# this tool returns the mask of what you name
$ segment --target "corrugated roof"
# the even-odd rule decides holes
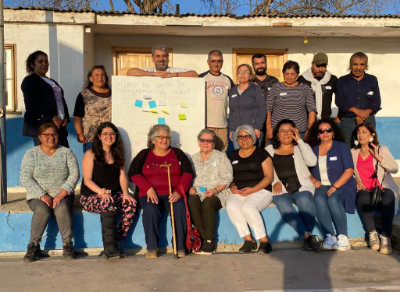
[[[368,19],[387,18],[396,19],[400,19],[400,15],[394,15],[390,14],[382,15],[370,15],[352,14],[330,15],[321,15],[319,14],[307,15],[243,15],[239,16],[234,14],[198,14],[194,13],[178,14],[180,15],[169,13],[170,14],[164,13],[136,13],[128,11],[110,11],[104,10],[82,9],[57,9],[45,7],[38,6],[34,6],[24,7],[20,6],[14,7],[4,6],[4,9],[17,10],[39,10],[61,12],[87,13],[89,12],[99,14],[106,14],[129,15],[149,16],[168,17],[201,17],[205,18],[210,17],[226,17],[238,19],[253,18],[265,17],[266,18],[345,18]]]

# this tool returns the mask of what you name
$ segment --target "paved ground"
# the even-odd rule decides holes
[[[175,260],[171,254],[165,254],[154,260],[149,260],[142,256],[135,256],[123,259],[110,261],[96,257],[83,257],[74,261],[66,262],[59,258],[42,258],[33,264],[26,264],[19,260],[0,260],[0,292],[23,291],[125,291],[208,291],[299,291],[400,291],[400,252],[396,251],[392,256],[381,255],[377,252],[363,248],[342,253],[338,252],[322,252],[318,254],[298,250],[277,250],[268,255],[242,255],[235,253],[222,253],[209,256],[190,255],[182,259]]]

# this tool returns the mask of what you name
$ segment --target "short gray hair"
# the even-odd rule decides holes
[[[223,60],[223,55],[221,51],[217,50],[213,50],[209,52],[208,57],[208,59],[209,61],[211,56],[221,57]]]
[[[147,145],[148,148],[154,148],[154,144],[151,142],[156,139],[158,134],[158,131],[163,130],[167,131],[169,136],[172,134],[169,126],[164,124],[156,124],[151,127],[148,134]]]
[[[242,131],[243,131],[250,135],[253,140],[253,141],[255,144],[257,140],[255,131],[253,127],[249,125],[242,125],[238,127],[237,128],[235,131],[235,138],[234,136],[235,141],[238,141],[238,139],[237,137],[239,132]]]
[[[157,45],[153,47],[152,50],[152,56],[154,57],[155,50],[161,50],[166,52],[168,56],[168,48],[166,46],[162,45]]]
[[[201,136],[204,134],[208,134],[212,135],[212,138],[215,145],[216,140],[216,136],[215,132],[209,129],[205,128],[206,129],[201,130],[198,135],[197,138],[198,141],[200,141]]]
[[[349,68],[348,68],[351,72],[351,68],[354,57],[355,58],[363,59],[364,57],[366,60],[366,69],[367,71],[369,67],[368,64],[368,57],[365,53],[361,52],[357,52],[355,53],[351,56],[349,64]]]

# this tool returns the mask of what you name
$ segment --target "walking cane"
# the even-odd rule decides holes
[[[171,202],[170,201],[171,215],[172,224],[173,242],[173,246],[174,258],[177,259],[178,259],[177,249],[176,240],[175,228],[174,215],[173,203]],[[162,167],[167,167],[168,174],[169,190],[170,195],[172,195],[171,187],[170,172],[170,168],[171,164],[163,164],[159,166]]]

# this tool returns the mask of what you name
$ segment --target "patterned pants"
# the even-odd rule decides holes
[[[114,202],[106,202],[102,201],[98,195],[86,196],[81,196],[80,201],[81,206],[84,210],[92,213],[113,212],[117,212],[122,215],[118,224],[117,237],[118,241],[122,242],[126,236],[134,220],[136,211],[136,203],[132,204],[128,201],[123,202],[123,193],[119,192],[112,195]]]

